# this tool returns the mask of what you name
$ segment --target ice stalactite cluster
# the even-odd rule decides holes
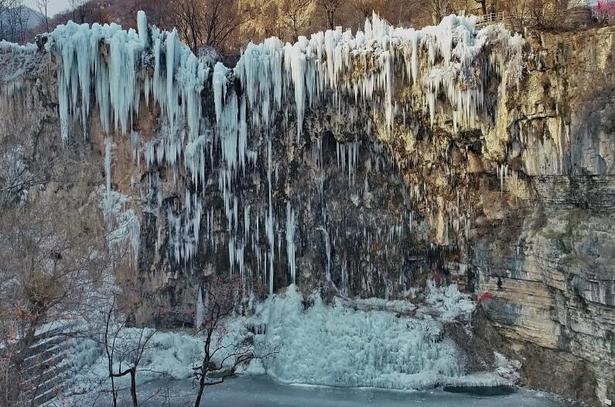
[[[107,239],[109,247],[113,249],[122,249],[127,243],[132,253],[134,264],[137,264],[140,245],[140,219],[134,209],[129,206],[130,202],[130,198],[120,192],[113,190],[112,185],[113,144],[111,139],[107,138],[105,142],[104,170],[105,174],[105,185],[102,192],[102,200],[101,205],[107,228]]]
[[[129,133],[134,119],[138,116],[140,102],[150,103],[153,99],[160,106],[170,131],[176,139],[165,148],[164,154],[156,157],[174,163],[183,148],[196,141],[200,134],[200,123],[202,116],[201,93],[208,75],[208,66],[179,41],[176,33],[162,32],[154,27],[148,27],[144,12],[138,12],[138,32],[131,29],[126,31],[116,24],[106,25],[78,25],[72,22],[58,27],[50,34],[50,40],[46,46],[58,59],[58,99],[63,138],[68,139],[72,130],[74,117],[80,117],[82,128],[87,130],[87,120],[90,113],[93,93],[99,110],[101,123],[105,131],[118,130],[125,134]]]
[[[87,138],[88,120],[95,100],[103,129],[110,134],[131,134],[143,105],[159,105],[158,134],[153,140],[137,140],[136,159],[151,170],[165,165],[177,185],[177,204],[163,208],[161,198],[147,201],[158,206],[156,213],[167,218],[166,242],[169,255],[177,264],[189,265],[191,260],[214,242],[214,209],[206,206],[206,191],[216,184],[222,198],[230,272],[259,278],[272,294],[278,262],[285,265],[290,283],[296,282],[301,272],[297,260],[302,231],[298,224],[299,203],[291,196],[279,199],[279,165],[273,158],[272,146],[280,142],[297,147],[308,140],[313,143],[316,160],[322,165],[322,138],[304,132],[308,115],[326,105],[337,124],[364,111],[379,118],[382,129],[373,129],[371,121],[360,129],[368,137],[379,131],[391,134],[399,121],[406,122],[411,112],[425,112],[434,126],[440,113],[452,116],[455,129],[474,125],[484,111],[484,85],[494,71],[502,70],[503,60],[486,56],[491,46],[514,50],[520,40],[498,26],[476,31],[473,18],[447,16],[440,25],[421,29],[394,28],[374,14],[361,32],[331,30],[300,38],[293,45],[272,37],[259,44],[249,44],[234,69],[194,55],[179,39],[177,32],[165,32],[148,25],[143,11],[138,14],[138,30],[124,30],[116,25],[79,25],[72,23],[56,28],[45,47],[57,58],[59,110],[64,140],[74,136],[79,126]],[[346,173],[350,184],[364,185],[362,195],[369,198],[369,181],[356,178],[363,146],[356,134],[354,140],[342,136],[336,147],[338,170]],[[257,167],[265,169],[266,210],[260,211],[243,200],[238,185],[257,171]],[[331,279],[331,251],[336,242],[326,228],[322,229],[327,248],[327,279]],[[390,225],[383,234],[391,239],[405,232],[403,225]],[[257,259],[255,266],[245,266],[248,252]],[[105,200],[112,194],[107,184]],[[350,196],[354,203],[359,201],[359,195]],[[104,203],[107,212],[112,204]]]

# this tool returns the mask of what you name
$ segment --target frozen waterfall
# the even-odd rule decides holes
[[[273,293],[276,269],[285,268],[289,282],[299,281],[301,274],[299,242],[304,231],[295,218],[301,210],[291,196],[280,203],[271,190],[278,187],[278,165],[272,161],[272,144],[281,137],[289,137],[288,143],[299,143],[310,135],[303,134],[306,119],[314,109],[327,105],[337,122],[351,120],[362,110],[378,116],[382,133],[392,132],[396,123],[407,123],[409,111],[424,112],[435,126],[439,114],[446,111],[453,119],[455,128],[474,125],[484,111],[484,81],[519,60],[522,41],[499,25],[476,30],[474,17],[447,16],[439,25],[421,29],[395,28],[374,14],[361,32],[331,30],[300,38],[293,45],[272,37],[259,44],[248,44],[235,68],[193,54],[177,35],[148,25],[144,12],[138,12],[138,30],[124,30],[117,25],[80,25],[70,22],[53,30],[45,47],[58,61],[57,73],[60,122],[63,140],[78,136],[80,127],[86,138],[94,101],[102,127],[112,137],[133,137],[135,163],[143,163],[148,169],[166,165],[177,187],[177,203],[162,209],[160,196],[149,199],[147,210],[165,217],[168,225],[167,252],[176,265],[187,265],[216,238],[212,235],[214,212],[206,203],[205,190],[215,184],[222,195],[230,273],[257,278]],[[256,165],[267,169],[268,207],[266,211],[249,210],[249,204],[242,201],[237,185]],[[365,194],[369,193],[367,180],[356,182],[356,169],[373,164],[360,162],[361,143],[356,140],[337,144],[339,170],[348,174],[349,185],[365,185]],[[144,106],[159,106],[158,133],[148,140],[133,132]],[[401,234],[404,223],[382,227],[391,236]],[[246,268],[245,257],[249,254],[259,260],[256,267]],[[148,182],[160,193],[159,178],[150,174]],[[322,140],[316,140],[313,148],[322,150]],[[374,134],[370,122],[362,132]],[[274,209],[286,205],[286,215]],[[404,100],[396,97],[400,90],[406,93]],[[327,241],[329,257],[334,240]],[[455,224],[468,223],[460,215]],[[108,179],[104,194],[111,195]],[[328,275],[333,264],[327,259]],[[322,157],[322,151],[315,151],[315,157]],[[213,165],[219,156],[219,168]],[[506,52],[492,52],[498,47]]]

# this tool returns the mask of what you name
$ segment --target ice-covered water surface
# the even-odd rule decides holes
[[[295,407],[358,407],[363,406],[396,407],[408,406],[437,407],[554,407],[565,405],[548,395],[543,393],[522,390],[512,394],[499,396],[483,397],[466,394],[447,393],[439,390],[420,392],[401,392],[367,389],[302,386],[293,386],[281,384],[266,376],[247,376],[229,380],[221,385],[210,387],[206,391],[202,405],[210,407],[270,407],[274,406]],[[150,406],[180,406],[194,401],[194,389],[186,381],[155,381],[142,386],[142,397],[158,394],[148,401]],[[128,401],[128,391],[123,391],[122,396]],[[95,405],[102,406],[110,405],[103,401]]]

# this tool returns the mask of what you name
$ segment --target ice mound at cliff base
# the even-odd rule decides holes
[[[446,384],[475,383],[479,385],[493,385],[503,382],[493,374],[464,375],[463,359],[454,343],[443,335],[442,322],[468,312],[471,302],[454,288],[439,289],[432,286],[427,297],[448,305],[439,316],[425,313],[418,317],[406,317],[395,313],[376,310],[362,311],[340,304],[339,300],[331,306],[325,304],[318,295],[312,295],[307,302],[312,305],[306,306],[304,298],[292,284],[284,294],[272,296],[258,306],[254,317],[249,319],[252,324],[266,327],[265,333],[257,338],[257,346],[265,346],[276,353],[264,361],[266,373],[285,383],[354,387],[370,387],[405,390],[426,388]]]

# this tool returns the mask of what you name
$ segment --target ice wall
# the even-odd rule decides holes
[[[370,192],[369,179],[358,180],[356,174],[360,165],[379,168],[383,163],[361,163],[359,133],[382,139],[395,132],[398,125],[411,126],[418,115],[428,115],[431,126],[437,126],[441,116],[451,117],[454,130],[480,127],[489,121],[496,106],[484,104],[485,87],[498,77],[505,64],[518,63],[521,40],[498,25],[476,31],[473,18],[447,16],[440,25],[419,30],[392,27],[376,15],[365,23],[364,31],[329,31],[317,33],[291,44],[272,38],[247,46],[235,68],[229,68],[218,62],[198,58],[180,41],[176,32],[165,32],[148,25],[143,11],[138,14],[138,30],[124,30],[116,25],[78,25],[71,22],[50,33],[46,48],[57,60],[58,99],[62,138],[87,137],[92,109],[97,109],[102,128],[113,138],[132,137],[135,165],[145,165],[151,194],[140,210],[166,218],[167,229],[157,231],[173,263],[189,267],[193,258],[215,240],[217,209],[207,205],[212,186],[221,194],[227,235],[229,273],[262,281],[273,293],[275,274],[282,268],[289,274],[288,283],[296,282],[301,270],[297,263],[297,244],[303,230],[296,224],[301,210],[291,195],[279,194],[279,165],[272,160],[272,145],[282,142],[298,146],[310,142],[315,160],[322,165],[322,139],[305,133],[306,116],[319,109],[327,109],[337,141],[337,166],[351,185],[359,185],[366,197]],[[266,169],[267,210],[259,212],[242,200],[237,187],[260,167]],[[145,140],[134,133],[143,105],[159,107],[156,137]],[[176,185],[176,204],[163,206],[160,181],[154,170],[165,166]],[[412,212],[394,224],[377,227],[390,242],[412,230]],[[467,218],[457,213],[455,232],[464,233]],[[332,231],[323,229],[330,257]],[[421,200],[421,185],[414,188],[410,199]],[[256,257],[256,267],[246,268],[246,256]],[[365,112],[376,118],[373,122],[361,123]],[[353,134],[343,134],[348,123],[354,126]],[[134,240],[135,233],[130,233],[134,248],[140,247]],[[108,185],[104,196],[112,196]],[[365,240],[375,239],[364,233]]]

